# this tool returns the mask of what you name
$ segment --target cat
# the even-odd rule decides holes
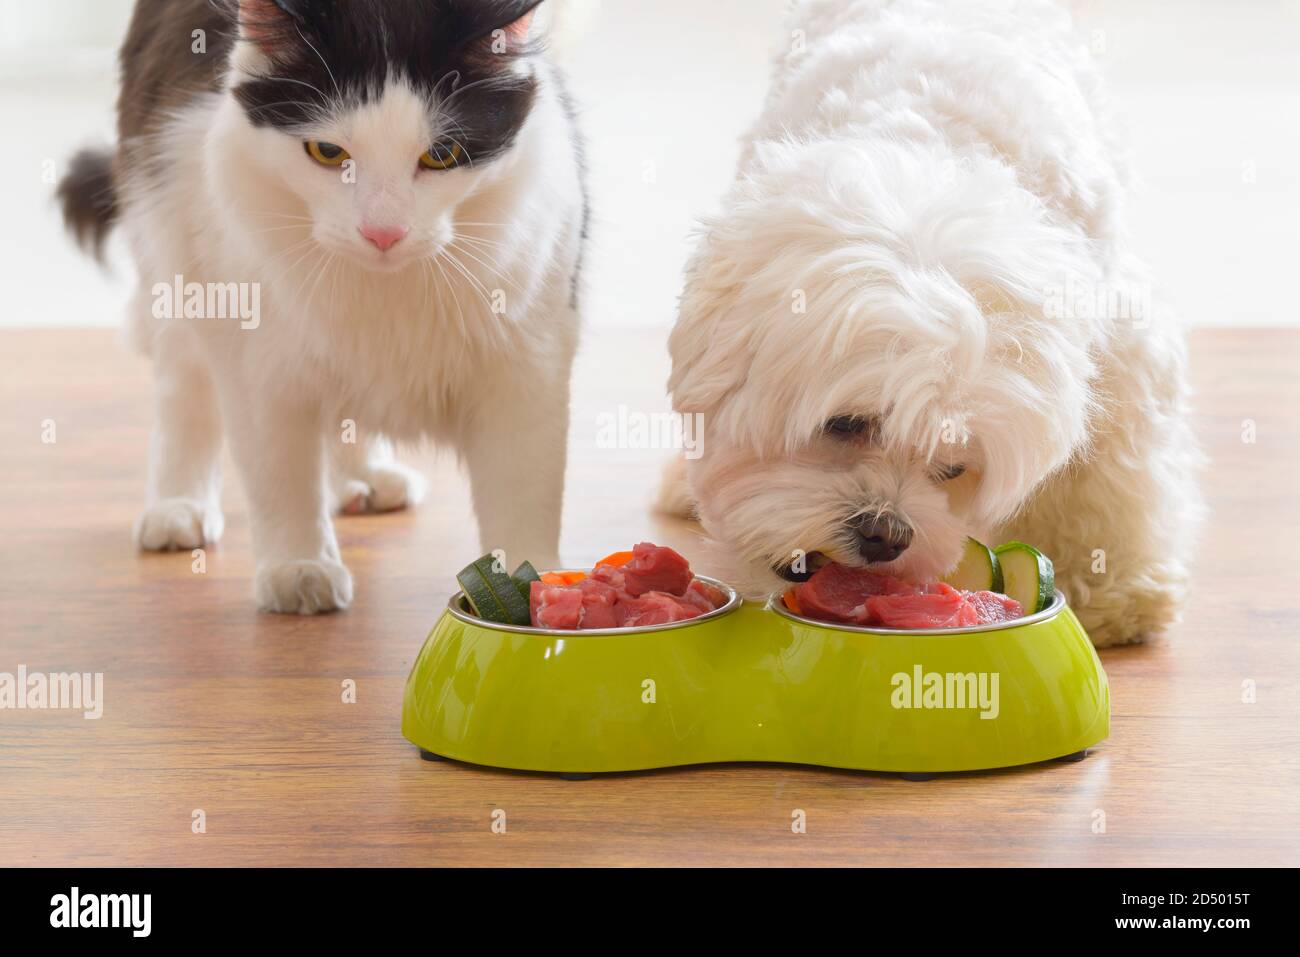
[[[193,549],[216,541],[223,531],[218,463],[224,432],[246,487],[256,562],[254,592],[259,608],[276,613],[314,614],[345,608],[352,599],[351,576],[341,560],[331,513],[413,506],[424,491],[420,477],[393,460],[391,441],[431,440],[455,450],[467,467],[483,548],[557,568],[572,364],[579,334],[580,270],[588,220],[582,146],[562,74],[546,55],[535,16],[541,0],[139,0],[123,47],[117,149],[79,152],[59,188],[65,219],[82,243],[97,255],[114,224],[125,232],[140,278],[128,316],[130,337],[155,363],[155,408],[146,507],[135,532],[146,550]]]

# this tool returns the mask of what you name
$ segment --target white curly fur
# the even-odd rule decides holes
[[[807,0],[794,6],[790,27],[795,49],[780,61],[764,113],[749,135],[739,174],[719,214],[706,221],[671,342],[675,406],[705,415],[706,455],[687,464],[692,499],[730,574],[751,593],[769,592],[781,584],[771,570],[800,549],[860,563],[845,521],[872,511],[895,517],[914,529],[913,545],[884,570],[926,580],[954,566],[966,534],[994,542],[1015,538],[1033,543],[1056,560],[1057,580],[1099,646],[1138,640],[1173,621],[1186,592],[1191,536],[1200,507],[1195,474],[1200,458],[1186,420],[1183,335],[1166,314],[1146,307],[1147,274],[1130,252],[1122,224],[1124,177],[1093,66],[1065,11],[1050,2],[939,2],[935,0]],[[841,414],[880,417],[877,441],[823,435],[823,423]],[[964,477],[944,482],[940,468],[966,466]]]

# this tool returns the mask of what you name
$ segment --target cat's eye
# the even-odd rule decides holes
[[[458,143],[453,142],[436,145],[422,155],[420,159],[420,167],[431,170],[448,170],[458,165],[463,155],[463,150]]]
[[[350,154],[344,149],[336,144],[320,141],[308,141],[303,144],[307,153],[314,161],[322,165],[334,167],[340,166],[350,158]]]
[[[954,465],[943,467],[936,470],[935,475],[936,480],[941,483],[956,480],[966,473],[966,467],[962,465]]]

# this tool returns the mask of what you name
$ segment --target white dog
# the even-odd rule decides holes
[[[707,531],[733,565],[728,572],[752,594],[775,591],[796,555],[811,552],[923,581],[954,567],[967,534],[994,543],[1015,538],[1035,545],[1055,560],[1058,582],[1098,645],[1136,641],[1170,623],[1186,594],[1191,538],[1200,504],[1194,475],[1200,458],[1186,420],[1183,340],[1166,316],[1151,308],[1146,275],[1129,251],[1122,220],[1124,179],[1091,62],[1065,11],[1048,2],[938,2],[934,0],[804,0],[792,12],[793,50],[780,61],[764,114],[749,135],[739,174],[692,262],[672,345],[674,406],[705,417],[705,455],[687,465],[690,490],[666,488],[667,505],[693,503]]]

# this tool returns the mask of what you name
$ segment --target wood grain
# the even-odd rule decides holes
[[[133,552],[129,537],[144,485],[149,369],[102,332],[0,332],[0,670],[104,672],[106,705],[99,722],[68,712],[0,711],[0,865],[535,865],[540,864],[1123,865],[1300,864],[1300,601],[1296,571],[1300,332],[1202,331],[1193,340],[1199,433],[1213,461],[1206,476],[1211,504],[1195,598],[1182,626],[1147,646],[1104,652],[1114,703],[1113,736],[1084,762],[909,782],[890,776],[793,767],[733,765],[614,776],[583,783],[420,761],[398,730],[404,676],[475,541],[465,484],[449,457],[416,456],[432,480],[432,500],[409,514],[341,519],[340,537],[358,586],[355,606],[344,614],[313,620],[258,615],[252,607],[247,519],[237,480],[227,485],[228,538],[208,553],[206,574],[193,574],[189,555],[147,556]],[[665,452],[600,449],[595,417],[619,407],[662,408],[667,363],[659,333],[600,333],[580,359],[569,481],[565,558],[577,564],[643,537],[662,540],[699,556],[696,531],[655,517],[645,508]],[[807,812],[807,834],[791,833],[791,813]],[[346,678],[357,682],[357,704],[340,700]],[[194,810],[206,812],[206,834],[190,830]],[[506,811],[506,834],[490,829],[495,809]],[[1241,441],[1245,419],[1256,422],[1257,442]],[[46,419],[58,428],[54,445],[40,441]],[[1246,680],[1256,682],[1257,702],[1242,703]],[[1093,833],[1098,811],[1105,813],[1105,834]]]

